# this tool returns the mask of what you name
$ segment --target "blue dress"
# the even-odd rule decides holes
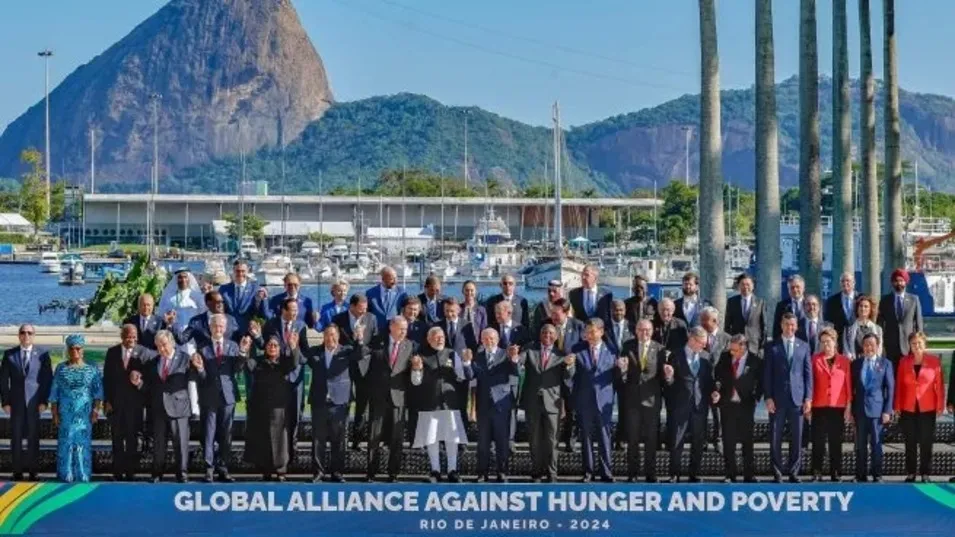
[[[102,377],[97,367],[87,364],[73,367],[64,362],[58,366],[54,375],[50,399],[50,403],[57,405],[59,416],[57,466],[58,479],[67,482],[90,481],[92,470],[92,456],[91,452],[92,430],[91,414],[96,401],[102,401],[103,397]]]

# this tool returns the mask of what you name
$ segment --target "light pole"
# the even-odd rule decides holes
[[[155,197],[158,192],[159,163],[158,158],[158,130],[159,106],[162,96],[160,93],[151,93],[150,100],[152,105],[153,135],[153,161],[151,187],[151,193],[147,218],[148,227],[147,234],[147,248],[151,257],[155,254],[154,250],[155,242],[154,234],[155,222]]]
[[[44,59],[45,69],[45,163],[46,185],[46,214],[48,218],[51,213],[51,174],[50,137],[50,112],[49,89],[49,60],[53,55],[53,51],[47,49],[38,52],[38,56]]]
[[[468,187],[469,179],[468,152],[468,125],[470,110],[465,109],[463,113],[464,113],[464,178],[464,185],[466,189]]]
[[[688,188],[690,180],[690,158],[689,147],[691,136],[692,131],[691,127],[685,126],[683,128],[685,135],[685,184]]]

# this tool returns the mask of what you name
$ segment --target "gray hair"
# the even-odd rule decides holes
[[[805,286],[805,281],[803,277],[801,275],[797,274],[792,274],[787,280],[788,284],[792,284],[797,282],[801,283]]]
[[[512,312],[513,310],[513,305],[508,301],[504,300],[499,302],[495,305],[495,312],[500,311],[505,311]]]
[[[702,340],[706,340],[708,335],[704,328],[699,326],[695,326],[688,330],[688,336],[695,339]]]
[[[227,326],[227,320],[225,315],[220,313],[215,313],[210,316],[209,320],[209,324],[211,325],[220,321],[222,324]]]
[[[442,328],[438,326],[433,326],[435,327],[430,328],[427,333],[426,335],[426,339],[430,340],[430,338],[435,334],[439,334],[444,335],[444,332]]]
[[[624,301],[619,299],[614,299],[611,304],[613,308],[621,307],[626,307]]]
[[[595,317],[590,319],[585,323],[587,327],[593,327],[597,329],[604,330],[605,326],[603,320],[599,318]]]
[[[407,326],[408,322],[407,321],[403,316],[399,315],[391,319],[389,323],[389,326],[393,326],[397,324],[403,323]]]
[[[648,319],[645,318],[638,321],[637,326],[638,329],[643,326],[649,326],[652,331],[653,326],[653,322]]]
[[[599,269],[596,265],[592,264],[587,264],[583,269],[583,271],[588,271],[592,272],[597,275],[599,275]]]
[[[154,339],[156,341],[162,340],[168,343],[175,345],[175,340],[173,335],[171,331],[163,329],[157,332]]]
[[[748,339],[745,334],[742,333],[731,336],[729,343],[732,344],[742,345],[747,348],[748,344]]]
[[[482,330],[481,335],[481,339],[483,339],[485,335],[493,335],[495,339],[499,340],[500,336],[497,330],[493,328],[489,327]]]
[[[675,303],[671,298],[667,297],[665,297],[659,302],[659,306],[661,309],[665,306],[669,306],[675,310]]]
[[[812,294],[806,294],[803,299],[803,304],[805,305],[811,300],[815,301],[815,302],[819,307],[821,304],[820,298],[816,295]]]
[[[711,317],[715,320],[719,321],[719,311],[715,307],[711,306],[705,306],[701,311],[701,317],[704,316]]]

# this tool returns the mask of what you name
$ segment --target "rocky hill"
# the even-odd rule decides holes
[[[90,128],[95,131],[98,185],[144,184],[150,176],[153,134],[150,94],[161,93],[159,125],[161,176],[220,157],[278,144],[280,138],[294,139],[330,105],[332,98],[325,69],[289,0],[172,0],[113,46],[69,75],[51,94],[51,143],[55,175],[82,176],[90,165]],[[18,176],[20,151],[26,146],[43,147],[44,108],[42,100],[9,125],[0,137],[0,176]]]

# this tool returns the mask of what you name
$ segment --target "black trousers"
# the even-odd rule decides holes
[[[115,408],[109,417],[113,456],[113,475],[118,478],[135,473],[138,469],[139,453],[137,445],[137,436],[142,426],[143,406],[137,406],[126,408]]]
[[[670,452],[669,473],[670,477],[678,479],[681,473],[681,466],[684,440],[689,433],[691,437],[691,447],[690,454],[689,477],[694,478],[699,476],[702,461],[703,451],[707,438],[707,418],[710,411],[707,409],[703,412],[690,411],[688,415],[679,419],[668,416],[668,438]]]
[[[720,406],[722,417],[722,429],[724,468],[726,477],[735,479],[738,474],[738,467],[736,457],[736,445],[741,445],[743,464],[743,479],[751,479],[755,477],[754,438],[753,434],[755,406],[730,402]]]
[[[345,454],[347,430],[348,405],[323,404],[319,405],[312,404],[312,459],[313,473],[318,476],[330,474],[343,474],[345,467]],[[331,456],[328,465],[325,465],[326,443],[331,449]]]
[[[37,405],[33,405],[28,408],[15,408],[11,409],[10,423],[11,427],[12,468],[15,475],[23,474],[24,469],[33,475],[38,469],[40,437],[39,427],[40,419],[39,411]],[[26,450],[21,449],[25,438],[27,445]]]
[[[362,425],[366,423],[366,412],[369,406],[369,393],[367,387],[367,383],[362,379],[355,379],[354,385],[355,395],[354,418],[353,422],[354,434],[352,440],[352,445],[357,448],[359,441],[358,431]]]
[[[934,412],[901,412],[900,424],[904,435],[905,451],[905,458],[906,474],[911,475],[916,475],[916,461],[918,460],[918,473],[925,477],[931,475],[932,465],[933,442],[936,426],[936,416]]]
[[[823,463],[827,446],[829,452],[830,476],[842,476],[842,445],[844,438],[845,421],[844,416],[845,408],[820,407],[812,409],[812,424],[810,432],[812,438],[811,469],[812,474],[821,474],[823,469]]]
[[[628,477],[635,477],[639,474],[640,458],[640,439],[644,438],[644,474],[649,479],[656,477],[656,461],[658,445],[660,414],[660,407],[645,407],[641,405],[634,407],[622,407],[618,419],[618,431],[622,424],[626,435],[627,449],[626,457],[628,472]]]
[[[620,444],[627,441],[626,420],[622,418],[626,408],[625,394],[621,391],[616,393],[616,401],[618,413],[618,417],[614,434],[613,442],[615,447]]]
[[[572,448],[574,440],[577,435],[575,434],[576,422],[576,414],[574,406],[571,402],[571,393],[569,389],[562,388],[562,399],[565,412],[560,424],[560,442],[563,442],[568,449]]]
[[[401,468],[403,443],[406,423],[406,411],[404,406],[394,406],[390,398],[380,402],[372,402],[370,406],[370,430],[367,475],[371,478],[375,476],[380,468],[381,450],[381,443],[386,442],[389,450],[387,468],[389,476],[397,476]]]

